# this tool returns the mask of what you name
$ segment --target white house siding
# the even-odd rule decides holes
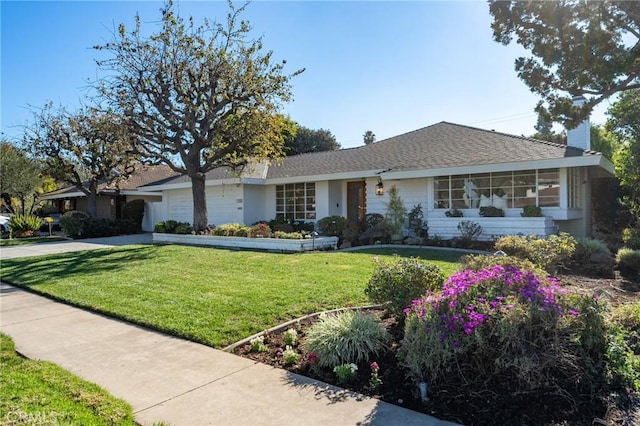
[[[156,223],[165,220],[163,212],[163,206],[162,202],[145,202],[145,207],[143,220],[142,225],[142,230],[145,232],[153,232]]]
[[[346,216],[346,200],[343,201],[343,193],[346,193],[346,182],[338,181],[328,181],[328,192],[327,196],[328,202],[328,216],[343,216],[343,208],[345,209],[344,216]],[[319,220],[323,217],[318,217]],[[368,200],[368,193],[367,198]]]
[[[266,199],[266,189],[264,186],[252,185],[243,185],[243,203],[241,207],[243,208],[244,223],[249,225],[262,220],[269,220],[275,217],[275,213],[271,211],[267,212],[266,208],[267,204]]]
[[[208,220],[209,224],[217,225],[229,223],[243,223],[244,219],[243,205],[244,201],[242,184],[226,184],[221,186],[210,186],[206,187],[206,196],[208,215]]]
[[[377,182],[377,178],[367,179],[367,213],[374,213],[385,214],[386,210],[386,206],[389,201],[389,190],[394,184],[398,190],[398,194],[409,212],[415,205],[420,204],[425,213],[428,209],[428,178],[423,178],[396,180],[383,180],[384,190],[384,195],[380,196],[375,194],[375,190]]]
[[[332,210],[330,207],[333,201],[329,195],[330,188],[329,181],[320,181],[315,183],[316,205],[316,221],[323,218],[331,215],[330,211]]]
[[[206,199],[208,214],[208,223],[216,225],[227,223],[243,222],[243,198],[241,186],[234,184],[228,184],[221,186],[206,186]],[[178,221],[192,223],[193,219],[193,200],[190,187],[181,189],[169,190],[163,191],[163,199],[166,204],[165,220],[171,219]]]

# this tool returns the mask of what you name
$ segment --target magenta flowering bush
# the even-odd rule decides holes
[[[592,375],[600,366],[605,347],[605,328],[602,320],[603,306],[594,297],[568,292],[553,277],[542,280],[534,274],[516,267],[496,265],[479,271],[466,270],[452,275],[439,292],[429,293],[406,309],[405,336],[397,356],[416,382],[427,381],[431,388],[441,383],[459,382],[477,391],[496,381],[517,391],[533,390],[542,386],[561,387],[559,383],[570,377],[572,383],[586,384],[598,379]]]

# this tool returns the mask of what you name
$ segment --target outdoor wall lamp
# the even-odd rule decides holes
[[[378,182],[375,188],[375,191],[376,195],[380,196],[384,195],[384,186],[381,178],[379,175],[378,180]]]

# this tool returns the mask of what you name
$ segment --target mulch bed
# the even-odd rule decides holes
[[[394,353],[402,337],[402,329],[393,318],[386,317],[382,311],[373,309],[369,311],[378,316],[393,336],[392,348],[374,360],[380,365],[380,374],[383,384],[375,390],[369,386],[370,370],[367,366],[360,366],[357,379],[348,385],[338,384],[334,372],[312,369],[306,361],[302,350],[306,328],[317,319],[305,320],[296,325],[300,342],[298,346],[301,359],[296,365],[283,367],[278,351],[285,349],[282,334],[287,328],[264,335],[268,350],[261,353],[252,352],[249,344],[235,348],[234,353],[247,358],[352,390],[397,405],[442,419],[468,425],[626,425],[630,426],[640,424],[640,396],[628,394],[624,392],[601,395],[597,400],[587,401],[567,395],[560,395],[543,391],[516,395],[501,391],[500,378],[496,378],[495,383],[488,384],[487,390],[474,394],[464,391],[464,383],[452,383],[445,389],[439,389],[437,393],[430,392],[428,403],[421,403],[418,389],[407,379],[405,370],[397,363]],[[618,274],[615,278],[591,278],[574,275],[562,275],[558,278],[563,285],[597,293],[614,306],[640,300],[640,283],[622,279]]]

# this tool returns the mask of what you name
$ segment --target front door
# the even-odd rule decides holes
[[[366,213],[366,183],[363,181],[359,181],[355,182],[347,182],[347,219],[350,224],[357,224],[362,219],[363,219]]]

